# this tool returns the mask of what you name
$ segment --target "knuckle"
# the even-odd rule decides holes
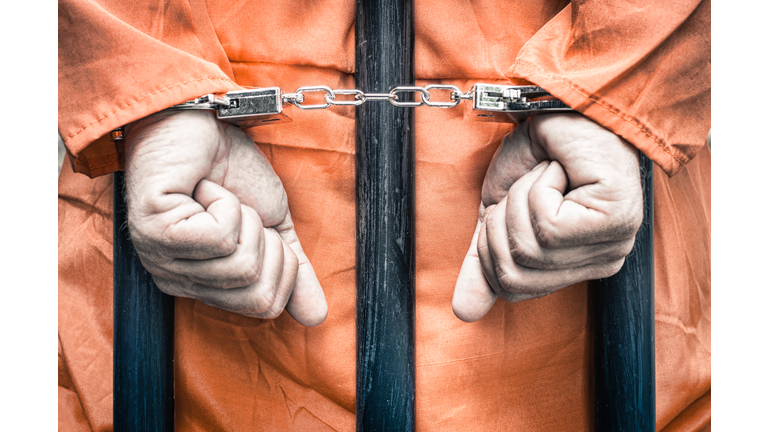
[[[537,242],[544,248],[556,248],[560,246],[561,242],[557,230],[552,222],[548,218],[539,216],[534,213],[531,216],[532,227],[533,227]]]
[[[163,293],[167,295],[176,295],[175,291],[173,289],[173,285],[168,283],[164,280],[162,278],[154,277],[153,275],[153,280],[158,289]]]
[[[612,276],[619,272],[622,268],[624,264],[625,260],[623,258],[619,260],[610,265],[609,270]]]
[[[249,259],[242,263],[239,267],[239,273],[237,276],[237,281],[240,286],[247,286],[252,285],[258,282],[260,278],[261,274],[261,266],[253,259]]]
[[[275,295],[273,291],[268,291],[266,292],[256,293],[250,297],[250,301],[249,308],[251,313],[260,314],[270,313],[269,312],[273,305],[275,300]]]
[[[167,269],[168,260],[158,255],[153,249],[141,247],[138,244],[134,243],[136,253],[142,265],[146,271],[154,276],[157,276],[169,279],[173,279],[172,274]]]
[[[633,249],[634,245],[634,241],[625,241],[620,244],[607,253],[603,256],[599,257],[601,262],[606,263],[612,263],[619,260],[623,259],[629,255]]]
[[[638,226],[641,224],[644,216],[644,207],[645,205],[643,197],[642,192],[632,201],[632,205],[630,207],[630,211],[631,217],[634,223]]]
[[[142,219],[138,218],[129,217],[126,223],[122,228],[128,230],[129,237],[139,253],[144,253],[145,250],[151,250],[157,247],[162,240],[162,236],[156,233],[153,225]]]
[[[158,210],[163,208],[161,195],[141,193],[141,191],[136,191],[133,187],[128,192],[126,198],[128,202],[128,216],[130,217],[139,214],[152,214],[158,212]]]
[[[228,234],[224,234],[213,244],[214,252],[219,256],[228,256],[234,253],[237,249],[238,244],[236,238],[235,240],[234,235]]]
[[[617,253],[618,256],[615,259],[617,260],[622,259],[628,256],[632,251],[634,247],[634,236],[630,241],[624,242],[620,247]]]
[[[617,225],[617,238],[618,236],[626,238],[634,237],[639,229],[642,223],[642,212],[639,216],[633,213],[625,216]]]
[[[602,270],[598,278],[603,278],[610,277],[618,273],[622,269],[624,262],[623,258],[606,265],[602,266]]]
[[[641,205],[637,211],[633,212],[628,221],[629,229],[632,235],[636,234],[640,228],[643,222],[643,209]]]
[[[500,269],[497,268],[497,273],[499,284],[502,289],[507,292],[518,294],[526,292],[527,287],[525,283],[516,275],[506,272],[502,273]]]
[[[526,242],[522,242],[517,239],[517,234],[511,234],[509,237],[509,244],[511,256],[516,263],[523,266],[529,267],[535,262],[534,258],[535,254],[528,248]]]
[[[139,256],[140,261],[147,272],[153,276],[164,277],[170,279],[170,274],[167,272],[153,261],[147,258],[145,258],[140,255]]]
[[[626,238],[633,237],[638,231],[642,225],[644,216],[643,213],[643,208],[642,199],[640,202],[633,206],[621,215],[615,223],[616,227],[616,235]]]
[[[487,233],[493,232],[493,230],[500,228],[501,223],[505,223],[505,221],[501,221],[496,218],[493,212],[497,205],[492,205],[486,208],[485,222]]]

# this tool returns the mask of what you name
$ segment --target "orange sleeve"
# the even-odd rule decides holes
[[[632,143],[671,176],[676,173],[697,154],[705,144],[711,121],[711,63],[710,59],[711,7],[709,0],[654,0],[640,3],[610,0],[574,0],[543,27],[520,51],[514,64],[505,74],[511,78],[524,78],[544,88],[574,108]]]
[[[203,0],[172,0],[161,2],[142,0],[123,2],[104,0],[59,0],[58,39],[59,82],[58,101],[58,128],[75,170],[93,177],[120,169],[119,150],[105,137],[111,130],[171,106],[207,93],[224,92],[240,88],[234,83],[231,67],[210,23]]]

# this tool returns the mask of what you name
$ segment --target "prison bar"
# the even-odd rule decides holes
[[[356,320],[357,327],[356,388],[356,431],[413,431],[415,427],[414,304],[414,153],[413,110],[400,108],[387,103],[360,105],[356,110]],[[355,87],[367,93],[388,93],[392,87],[414,85],[413,54],[413,8],[410,0],[382,1],[357,0],[355,25],[356,51]]]
[[[613,277],[591,282],[590,295],[594,302],[595,431],[655,431],[653,216],[653,163],[641,154],[641,165],[644,200],[644,221],[637,235],[635,246],[621,271]],[[173,431],[173,299],[159,291],[142,265],[128,236],[123,188],[123,172],[114,173],[114,256],[114,431]],[[388,256],[393,268],[399,268],[401,278],[377,290],[378,285],[368,285],[369,292],[361,289],[376,273],[358,274],[358,361],[357,400],[358,430],[413,430],[414,421],[413,312],[413,247],[411,242],[408,256],[401,249],[385,249],[398,244],[398,237],[382,238],[381,244],[358,245],[358,268],[370,262],[371,257]],[[412,195],[409,201],[401,201],[400,206],[411,205],[410,218],[405,218],[396,232],[413,233]],[[358,232],[358,242],[362,239],[375,234]],[[399,179],[413,187],[412,176]],[[369,353],[373,346],[381,349],[378,354]],[[382,199],[373,193],[367,200]],[[388,390],[395,392],[399,397],[389,397]],[[412,148],[407,162],[412,165]],[[358,214],[358,218],[363,219],[372,215]],[[359,256],[370,249],[370,255]]]
[[[653,162],[641,153],[640,165],[644,204],[642,224],[637,234],[632,252],[626,257],[624,265],[617,274],[609,278],[590,282],[590,296],[593,301],[594,321],[594,372],[595,432],[655,432],[655,362],[654,329],[654,254],[653,191]]]
[[[115,172],[113,176],[113,285],[114,289],[113,366],[113,431],[118,432],[172,432],[174,428],[174,375],[173,364],[174,298],[163,293],[156,287],[151,276],[144,268],[129,237],[126,204],[124,196],[124,172]]]
[[[415,430],[414,307],[414,158],[413,111],[384,104],[364,104],[356,108],[356,204],[357,356],[356,407],[358,431],[411,431]],[[594,302],[595,426],[596,431],[655,431],[653,260],[653,163],[641,154],[641,166],[644,201],[644,219],[633,250],[618,275],[591,283],[590,296]],[[114,176],[114,431],[173,431],[173,299],[160,292],[142,265],[127,234],[123,176],[119,171]],[[356,1],[356,88],[363,91],[385,93],[395,86],[413,84],[413,14],[411,1],[377,2]]]

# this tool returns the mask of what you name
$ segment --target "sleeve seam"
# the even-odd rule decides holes
[[[566,85],[579,94],[595,103],[624,121],[636,127],[644,134],[650,138],[665,152],[669,155],[682,166],[686,164],[669,150],[662,139],[656,134],[651,131],[649,127],[642,123],[636,118],[625,113],[614,105],[606,102],[602,99],[564,78],[542,70],[539,66],[524,60],[518,60],[518,63],[531,68],[537,73],[541,74],[558,81]]]
[[[84,126],[67,137],[63,140],[65,143],[94,125],[100,123],[106,119],[140,101],[154,95],[178,86],[185,85],[190,83],[208,80],[218,80],[230,82],[232,81],[227,78],[215,76],[210,76],[190,80],[170,85],[147,94],[139,98],[127,103],[113,111]]]

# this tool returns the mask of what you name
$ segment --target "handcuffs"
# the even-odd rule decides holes
[[[303,110],[324,109],[333,106],[359,106],[367,102],[385,100],[398,107],[412,107],[425,106],[439,108],[453,108],[463,100],[471,100],[475,120],[521,123],[528,116],[539,113],[560,112],[573,112],[571,108],[539,86],[521,86],[477,83],[471,91],[464,93],[457,87],[452,85],[434,84],[423,87],[411,86],[397,86],[388,93],[368,93],[355,89],[332,89],[326,86],[313,86],[301,87],[293,93],[283,93],[279,87],[257,88],[233,91],[222,94],[208,94],[168,108],[167,110],[214,110],[218,119],[237,125],[243,129],[273,123],[291,122],[291,116],[284,107],[293,105]],[[325,103],[305,104],[305,94],[315,92],[324,93]],[[450,91],[450,101],[431,100],[432,91]],[[124,140],[123,127],[111,131],[110,138],[113,142]],[[421,100],[408,100],[407,94],[421,94]]]

